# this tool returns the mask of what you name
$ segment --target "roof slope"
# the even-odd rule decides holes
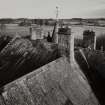
[[[27,39],[20,38],[16,38],[12,40],[2,49],[2,51],[0,53],[0,79],[1,85],[9,82],[14,80],[15,79],[32,71],[52,61],[60,57],[59,51],[57,45],[55,44],[51,44],[46,42],[42,40],[37,40],[33,42]]]
[[[89,85],[85,76],[75,61],[71,67],[66,57],[62,57],[58,59],[46,65],[21,78],[3,87],[2,90],[3,91],[0,97],[0,104],[6,103],[4,104],[7,105],[14,105],[14,103],[17,105],[36,105],[34,104],[43,105],[41,104],[46,105],[99,105],[99,104],[91,89],[90,85]]]
[[[101,51],[92,50],[86,49],[82,49],[82,51],[84,54],[86,59],[85,60],[80,51],[76,52],[75,57],[76,55],[76,61],[77,59],[78,63],[82,69],[82,70],[86,76],[93,91],[99,100],[101,104],[101,105],[105,105],[105,53]]]

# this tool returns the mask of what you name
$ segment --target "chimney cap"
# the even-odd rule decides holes
[[[63,28],[59,28],[58,30],[58,34],[69,35],[71,35],[71,29],[67,27]]]
[[[84,30],[83,35],[84,36],[95,36],[95,32],[93,30],[89,31],[91,30]]]

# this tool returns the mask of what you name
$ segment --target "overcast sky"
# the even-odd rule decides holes
[[[59,8],[59,17],[62,18],[75,18],[79,17],[86,18],[92,18],[105,17],[105,0],[0,0],[0,18],[21,18],[19,17],[24,18],[24,17],[33,18],[55,18],[56,8],[57,5]]]

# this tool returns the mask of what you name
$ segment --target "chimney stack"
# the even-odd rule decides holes
[[[39,27],[30,27],[29,32],[30,32],[31,40],[42,39],[42,29]]]
[[[74,60],[74,37],[71,33],[71,29],[68,27],[66,27],[62,28],[64,27],[58,29],[58,45],[60,46],[61,52],[62,55],[66,55],[67,56],[70,63],[72,63]]]
[[[94,50],[96,49],[96,36],[94,31],[86,30],[83,32],[83,37],[84,47],[87,48],[88,47]]]

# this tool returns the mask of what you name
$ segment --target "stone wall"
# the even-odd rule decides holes
[[[99,105],[97,100],[92,91],[88,83],[86,78],[78,66],[74,63],[71,68],[66,58],[64,57],[62,57],[42,67],[27,75],[16,80],[9,84],[8,84],[2,88],[1,89],[0,101],[0,105]]]

